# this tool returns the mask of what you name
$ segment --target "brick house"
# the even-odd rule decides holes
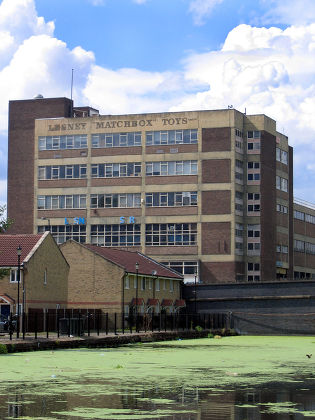
[[[0,313],[6,317],[10,312],[17,313],[17,305],[19,300],[20,306],[21,313],[24,305],[25,313],[30,308],[44,308],[48,309],[53,308],[66,307],[67,297],[67,278],[69,270],[69,265],[60,251],[58,246],[49,232],[42,234],[28,234],[0,235],[0,267],[9,270],[8,274],[0,280]],[[17,248],[21,246],[20,267],[20,283],[18,288],[18,261]]]
[[[60,249],[70,266],[68,281],[68,308],[90,308],[101,309],[105,312],[114,313],[124,312],[126,315],[133,308],[138,307],[138,313],[150,312],[154,309],[155,313],[162,311],[173,312],[184,306],[184,302],[181,298],[181,284],[183,277],[176,272],[155,261],[139,252],[135,252],[87,244],[80,244],[74,240],[70,240],[60,245]]]

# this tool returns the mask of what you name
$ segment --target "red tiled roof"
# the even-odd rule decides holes
[[[140,306],[144,304],[144,299],[142,298],[133,298],[131,304],[133,306]]]
[[[0,295],[0,302],[1,300],[3,304],[3,302],[6,303],[11,303],[11,304],[15,303],[15,300],[8,295],[6,294],[2,294],[4,295]]]
[[[171,278],[181,280],[182,276],[174,271],[169,269],[163,265],[140,253],[131,251],[122,250],[114,248],[106,247],[102,247],[95,245],[88,244],[84,244],[84,246],[100,255],[116,264],[117,264],[124,268],[126,272],[132,273],[136,273],[136,263],[138,262],[139,266],[138,273],[141,275],[152,275],[153,271],[156,271],[156,275],[160,277]]]
[[[173,304],[173,300],[169,299],[163,299],[161,306],[165,306],[164,307],[168,306],[172,306]]]
[[[181,299],[177,299],[175,302],[174,306],[179,307],[185,307],[186,305],[185,300]]]
[[[17,247],[21,244],[22,249],[20,261],[22,265],[24,260],[40,239],[41,239],[42,235],[40,234],[17,234],[13,235],[5,234],[0,234],[0,267],[14,267],[18,265]]]
[[[159,300],[158,299],[150,298],[149,298],[147,302],[147,306],[155,306],[159,304]]]

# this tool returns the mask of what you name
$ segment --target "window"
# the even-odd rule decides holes
[[[248,250],[260,250],[260,243],[248,243]]]
[[[38,180],[60,179],[64,179],[68,178],[69,179],[86,178],[86,165],[62,165],[58,166],[42,166],[38,167]]]
[[[146,279],[147,278],[143,277],[141,279],[141,290],[146,290]]]
[[[248,212],[260,212],[260,204],[248,204]]]
[[[172,293],[174,290],[174,285],[173,280],[169,280],[170,290]]]
[[[305,221],[312,224],[315,224],[315,216],[309,214],[305,214]]]
[[[197,206],[197,192],[157,192],[155,193],[146,193],[146,207],[165,207],[186,206]]]
[[[57,243],[60,244],[65,242],[69,239],[72,239],[78,242],[82,243],[86,243],[86,225],[51,225],[50,228],[51,233]],[[46,226],[38,226],[38,233],[44,233]]]
[[[247,231],[248,233],[248,238],[260,238],[260,225],[248,225]]]
[[[294,210],[294,218],[296,218],[296,219],[304,221],[305,219],[305,213],[300,211]]]
[[[288,254],[288,246],[286,245],[278,244],[276,247],[276,251],[277,253],[281,253]]]
[[[235,226],[235,236],[240,237],[242,238],[243,236],[243,224],[236,223]]]
[[[253,263],[249,262],[248,265],[248,271],[260,271],[260,264],[258,263]]]
[[[92,148],[101,148],[122,147],[141,146],[142,140],[141,132],[129,132],[127,133],[110,133],[92,134]]]
[[[91,202],[91,208],[136,208],[141,207],[141,193],[124,193],[122,194],[91,194],[90,198]]]
[[[167,262],[162,262],[162,264],[177,272],[182,275],[198,275],[198,262],[196,261],[171,261]]]
[[[260,167],[260,162],[248,162],[248,169],[259,169]]]
[[[248,193],[248,201],[253,201],[251,200],[258,201],[260,200],[260,194],[258,193]]]
[[[277,212],[282,212],[280,213],[287,214],[288,212],[288,207],[280,204],[277,204],[276,206]]]
[[[160,291],[160,280],[161,279],[157,278],[155,280],[155,289],[156,291]]]
[[[18,270],[16,269],[11,269],[10,272],[10,283],[14,283],[18,282]],[[21,282],[21,277],[20,280]]]
[[[260,139],[261,137],[261,132],[259,131],[248,131],[247,134],[247,138],[250,139]]]
[[[259,181],[260,179],[260,173],[248,173],[248,181]]]
[[[288,180],[284,178],[279,177],[281,176],[276,176],[276,188],[279,190],[286,192],[288,192]]]
[[[38,204],[38,209],[50,210],[51,209],[62,209],[66,208],[77,209],[86,209],[86,194],[80,195],[70,195],[38,196],[37,202]]]
[[[197,223],[171,223],[167,224],[146,224],[146,246],[165,246],[192,245],[196,245],[197,241]]]
[[[112,247],[123,246],[139,246],[141,239],[140,228],[140,224],[113,224],[111,225],[91,225],[91,243],[101,246],[108,246]]]
[[[146,132],[146,146],[155,145],[161,145],[184,144],[196,144],[198,141],[198,129],[187,129],[185,130],[174,130],[152,131]]]
[[[278,148],[276,148],[276,160],[282,163],[287,165],[288,161],[288,153],[285,151]]]
[[[44,285],[48,284],[47,283],[47,267],[44,271]]]
[[[91,178],[107,178],[120,177],[139,176],[141,173],[141,162],[137,162],[135,163],[115,163],[93,164],[91,166]]]
[[[130,279],[128,275],[127,274],[124,278],[124,287],[125,289],[129,289],[130,287]]]
[[[195,175],[198,173],[197,164],[197,160],[188,160],[184,161],[148,162],[146,164],[146,176],[161,176],[184,175]]]
[[[87,148],[87,137],[86,133],[81,135],[76,135],[54,136],[40,136],[38,139],[38,150],[50,150],[73,149],[78,149]]]

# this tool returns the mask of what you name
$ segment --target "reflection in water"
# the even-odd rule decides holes
[[[40,390],[37,386],[31,390],[26,387],[21,387],[18,391],[8,388],[6,397],[3,393],[0,397],[0,419],[24,418],[75,419],[93,418],[98,419],[119,419],[147,418],[185,420],[203,419],[210,420],[303,420],[306,413],[315,410],[315,384],[307,384],[312,388],[304,389],[300,381],[299,387],[281,383],[271,383],[269,387],[249,389],[208,390],[197,387],[171,386],[166,390],[154,384],[151,388],[142,388],[136,383],[121,387],[119,393],[101,395],[97,394],[93,395],[77,394],[71,392],[62,394],[40,395]],[[85,407],[86,417],[80,412],[77,417],[74,413],[77,407]],[[105,384],[99,382],[93,385],[97,387]],[[306,419],[315,419],[315,416],[308,415]],[[91,386],[91,382],[86,382],[87,387]],[[111,385],[107,381],[106,386]]]

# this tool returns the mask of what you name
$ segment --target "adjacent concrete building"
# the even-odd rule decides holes
[[[16,220],[12,231],[31,233],[50,231],[60,245],[70,238],[82,243],[138,251],[178,271],[189,282],[218,283],[272,281],[315,275],[314,217],[305,223],[308,239],[300,231],[295,239],[294,228],[299,229],[300,221],[294,217],[293,182],[293,150],[288,144],[288,138],[277,131],[276,122],[265,115],[247,115],[233,109],[128,115],[99,115],[97,110],[87,107],[76,109],[68,98],[39,99],[10,102],[9,109],[8,215]],[[312,244],[305,246],[307,257],[301,259],[294,245],[301,246],[296,241]],[[305,208],[305,214],[313,214],[313,210]]]

